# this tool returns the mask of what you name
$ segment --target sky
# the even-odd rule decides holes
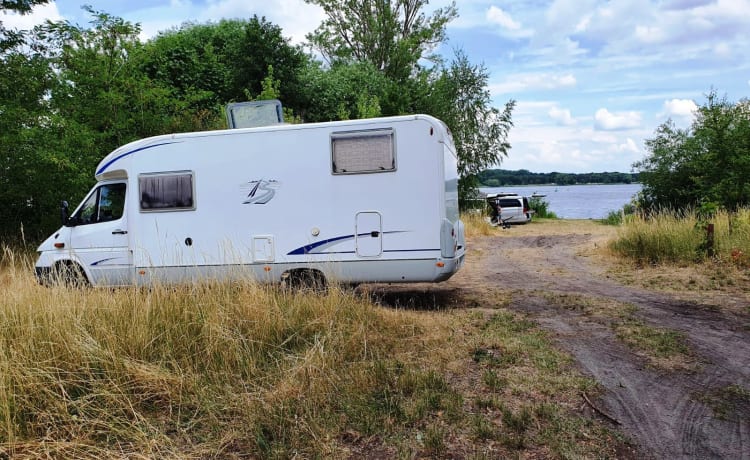
[[[511,170],[526,169],[535,172],[631,172],[633,163],[648,155],[644,141],[653,137],[657,127],[669,119],[682,128],[690,127],[696,107],[704,103],[706,94],[713,90],[733,102],[750,96],[750,0],[457,0],[459,17],[447,25],[448,41],[435,51],[449,60],[461,48],[473,63],[484,65],[490,73],[489,84],[493,105],[501,109],[510,98],[516,101],[509,140],[512,148],[498,167]],[[303,45],[305,34],[314,30],[324,17],[320,9],[301,0],[57,0],[38,7],[28,16],[5,15],[0,17],[6,27],[28,28],[47,19],[64,19],[83,26],[89,21],[81,6],[85,4],[141,25],[143,41],[187,21],[198,22],[218,21],[223,18],[249,18],[255,13],[280,26],[291,42]],[[450,0],[432,0],[426,11],[448,4]]]

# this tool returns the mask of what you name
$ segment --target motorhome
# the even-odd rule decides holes
[[[439,282],[450,278],[462,265],[465,252],[464,226],[459,218],[457,183],[457,158],[450,132],[442,122],[426,114],[334,122],[270,126],[156,136],[132,142],[113,151],[98,164],[95,172],[96,184],[71,214],[64,208],[64,225],[39,246],[35,273],[42,283],[63,276],[67,281],[98,286],[146,285],[157,283],[183,283],[203,279],[230,279],[242,276],[269,282],[308,277],[345,283],[378,282]]]

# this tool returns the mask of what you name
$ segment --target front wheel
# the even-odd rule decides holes
[[[81,288],[89,286],[89,282],[82,268],[76,262],[57,262],[50,273],[50,284],[66,286],[72,288]]]

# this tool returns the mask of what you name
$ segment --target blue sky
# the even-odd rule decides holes
[[[750,96],[750,0],[525,0],[521,1],[465,0],[457,2],[459,17],[448,26],[449,42],[437,51],[449,58],[457,47],[463,49],[472,61],[484,64],[490,72],[490,89],[496,106],[501,107],[509,98],[517,101],[510,138],[512,149],[499,167],[507,169],[526,169],[537,172],[577,172],[630,171],[632,163],[647,155],[643,140],[652,137],[657,126],[671,117],[679,127],[689,127],[696,106],[712,88],[732,101]],[[225,18],[247,18],[256,13],[281,26],[285,35],[297,44],[322,21],[322,11],[299,0],[87,0],[56,0],[25,17],[2,16],[5,26],[24,28],[49,17],[84,24],[88,21],[80,7],[83,3],[142,25],[142,40],[187,21],[203,22]],[[447,4],[447,0],[433,0],[430,9]]]

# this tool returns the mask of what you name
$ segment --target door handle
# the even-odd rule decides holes
[[[111,232],[113,233],[111,234],[116,235],[124,235],[128,233],[126,230],[117,229]]]

